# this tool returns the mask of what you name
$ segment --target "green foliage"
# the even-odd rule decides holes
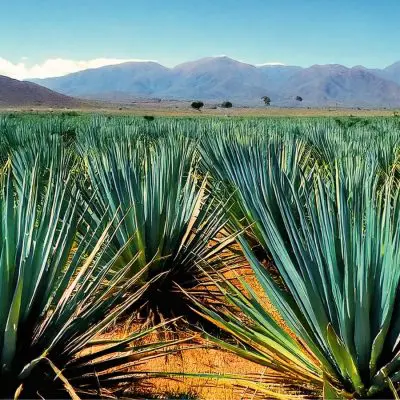
[[[304,152],[303,142],[286,143],[281,148],[269,140],[239,136],[215,142],[204,141],[204,158],[216,177],[232,188],[237,188],[237,196],[242,213],[262,248],[271,255],[284,286],[280,285],[257,259],[244,236],[240,239],[245,254],[266,294],[290,328],[319,362],[326,378],[335,387],[349,396],[353,393],[363,397],[373,397],[379,394],[387,396],[398,383],[398,338],[400,334],[398,300],[400,271],[397,267],[400,261],[399,204],[399,182],[393,174],[393,166],[382,169],[379,160],[379,147],[351,158],[340,145],[322,157],[314,157],[312,153]],[[237,299],[241,294],[236,292],[235,304],[253,323],[256,330],[262,322],[270,332],[274,327],[268,317],[254,315],[257,305],[245,307]],[[222,327],[238,336],[244,332],[243,323],[237,322],[234,328],[232,322],[221,324],[221,316],[202,310]],[[281,358],[277,340],[279,336],[275,335],[274,353],[277,360]],[[251,332],[246,332],[240,340],[249,347]],[[397,153],[399,148],[388,149],[388,144],[381,143],[382,147]],[[223,314],[224,321],[229,321],[231,317],[225,310]],[[241,219],[236,217],[237,227],[242,227]],[[243,301],[250,302],[254,296],[250,294]],[[231,301],[232,286],[226,297]],[[269,347],[263,342],[263,352]],[[329,142],[329,137],[318,136]],[[252,357],[256,352],[251,348]]]
[[[117,253],[111,260],[105,257],[113,233],[110,226],[84,225],[77,211],[80,198],[71,176],[65,170],[68,165],[62,153],[52,160],[47,169],[38,156],[24,173],[10,163],[2,174],[0,184],[0,309],[0,398],[22,397],[31,398],[39,395],[56,398],[63,396],[63,391],[73,397],[78,394],[101,396],[101,388],[114,387],[116,383],[136,380],[140,376],[127,373],[127,365],[131,367],[150,357],[163,353],[168,343],[134,344],[155,330],[141,330],[122,340],[106,340],[94,343],[99,334],[105,331],[127,307],[131,307],[145,290],[145,285],[135,292],[130,289],[141,277],[130,275],[130,268],[135,259],[111,276],[110,272],[119,258]],[[85,233],[82,237],[77,236],[80,224]],[[42,176],[46,169],[46,179]],[[55,147],[53,154],[58,155]]]
[[[196,299],[192,298],[202,316],[235,338],[239,345],[224,341],[215,336],[206,333],[205,337],[222,348],[248,360],[256,363],[268,369],[269,373],[256,383],[253,377],[225,377],[228,379],[237,380],[236,385],[246,386],[273,398],[280,397],[273,390],[273,386],[280,386],[288,394],[307,393],[317,398],[322,382],[322,372],[307,348],[294,339],[292,334],[277,323],[262,306],[262,301],[245,280],[238,276],[236,285],[220,275],[216,284],[226,300],[226,307],[210,306],[206,307]]]
[[[128,263],[139,253],[138,259],[130,266],[132,275],[144,270],[142,277],[143,282],[152,282],[148,290],[142,297],[144,315],[158,322],[161,318],[182,316],[189,317],[191,313],[178,287],[189,289],[194,288],[202,282],[202,274],[196,265],[205,263],[217,265],[223,248],[233,240],[229,237],[215,241],[216,236],[223,227],[226,220],[223,204],[211,197],[207,190],[208,177],[200,175],[195,142],[187,138],[174,136],[159,138],[150,144],[147,140],[135,139],[121,141],[117,140],[86,149],[84,156],[90,182],[90,190],[86,190],[86,199],[89,204],[86,218],[89,224],[91,220],[98,224],[104,214],[103,224],[111,223],[115,230],[112,246],[108,252],[113,257],[127,242],[128,244],[119,256],[119,263],[113,271],[116,271]]]
[[[201,101],[195,101],[191,103],[191,107],[197,110],[200,110],[204,105],[205,104]]]
[[[222,108],[232,108],[233,106],[233,104],[232,103],[228,101],[224,101],[221,105]]]
[[[80,115],[78,111],[71,110],[69,111],[63,111],[60,115],[60,116],[65,118],[66,117],[79,117]]]
[[[396,397],[400,382],[399,350],[400,316],[398,308],[400,269],[399,172],[400,126],[397,118],[235,119],[156,118],[150,122],[144,118],[22,115],[0,118],[1,181],[0,212],[0,355],[1,359],[0,396],[11,397],[22,388],[21,396],[59,397],[63,393],[102,396],[101,389],[141,377],[136,371],[128,373],[123,369],[164,352],[167,343],[135,344],[154,329],[138,331],[124,341],[92,342],[129,308],[156,322],[182,314],[191,323],[207,320],[236,339],[225,341],[209,331],[207,338],[225,349],[268,368],[264,377],[213,376],[221,381],[256,389],[269,398],[301,395],[333,397]],[[239,285],[224,276],[225,269],[240,266],[244,253],[265,293],[287,326],[277,323],[264,306],[263,298],[238,276]],[[238,233],[242,251],[230,246]],[[212,282],[220,289],[215,294],[207,290]],[[274,389],[285,388],[286,395]]]
[[[260,98],[264,101],[265,105],[269,106],[271,102],[271,101],[270,97],[266,96],[262,96],[264,97]]]

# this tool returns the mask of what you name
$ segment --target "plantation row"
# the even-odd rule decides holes
[[[268,368],[264,377],[228,376],[218,378],[253,389],[267,398],[295,396],[334,398],[397,398],[400,381],[400,185],[399,174],[400,124],[397,118],[357,119],[167,119],[16,116],[0,118],[1,178],[0,187],[0,398],[44,398],[118,396],[124,387],[146,376],[135,368],[138,364],[184,347],[189,341],[162,334],[156,341],[152,333],[182,329],[201,331],[204,337],[220,347]],[[144,326],[123,340],[107,339],[102,335],[117,321],[134,316]],[[234,269],[250,266],[263,292],[255,291]],[[274,320],[262,298],[265,294],[284,322]]]

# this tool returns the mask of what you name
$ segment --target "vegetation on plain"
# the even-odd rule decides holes
[[[119,397],[126,388],[148,376],[165,377],[162,373],[142,371],[146,361],[192,347],[199,336],[208,343],[266,368],[262,376],[235,374],[205,374],[197,376],[253,390],[260,398],[399,398],[400,376],[400,182],[399,169],[400,127],[398,118],[196,118],[147,118],[86,116],[79,115],[0,117],[0,368],[0,398]],[[129,320],[138,328],[122,339],[109,336],[116,321]],[[241,272],[246,269],[257,279],[257,288],[248,283]],[[187,331],[184,338],[177,335],[177,329]]]

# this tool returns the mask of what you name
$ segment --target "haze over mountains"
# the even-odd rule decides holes
[[[334,105],[353,107],[400,107],[400,62],[383,69],[370,69],[360,66],[349,68],[339,65],[316,65],[306,68],[293,66],[275,65],[256,66],[234,60],[226,56],[204,58],[196,61],[184,63],[172,68],[165,67],[155,62],[132,62],[87,70],[56,78],[36,79],[32,81],[60,93],[70,96],[92,99],[120,102],[134,101],[138,98],[152,98],[186,100],[200,100],[214,102],[228,100],[238,105],[263,105],[261,97],[267,95],[272,99],[272,106],[301,106],[318,107]],[[303,97],[303,102],[296,101],[296,96]]]

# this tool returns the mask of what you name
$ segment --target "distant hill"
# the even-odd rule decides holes
[[[383,78],[366,69],[358,68],[349,68],[339,65],[316,65],[297,72],[287,79],[281,86],[280,91],[287,97],[294,97],[299,94],[304,100],[305,104],[315,105],[322,104],[331,105],[338,104],[342,106],[360,106],[364,107],[371,106],[375,107],[388,106],[400,106],[400,86],[396,83]]]
[[[294,66],[274,65],[255,66],[223,56],[206,58],[181,64],[173,68],[168,68],[154,62],[133,62],[87,70],[56,78],[38,79],[32,81],[48,88],[66,95],[84,98],[118,102],[128,101],[139,98],[160,98],[164,99],[218,101],[229,100],[239,105],[263,105],[261,97],[266,95],[270,97],[274,106],[282,106],[313,107],[335,105],[354,107],[400,107],[400,62],[381,70],[377,69],[370,69],[360,66],[349,68],[339,65],[316,65],[306,68]],[[296,101],[297,96],[303,97],[303,102]]]
[[[99,68],[86,70],[71,74],[58,78],[37,79],[32,81],[48,88],[67,95],[86,98],[92,98],[94,94],[102,99],[102,94],[115,93],[135,95],[151,96],[153,92],[162,91],[168,87],[168,81],[170,70],[154,62],[130,62],[122,64],[107,66]]]
[[[55,92],[39,85],[35,83],[19,81],[5,76],[0,75],[0,107],[40,106],[49,107],[77,107],[81,104],[78,100]]]
[[[194,99],[197,98],[209,100],[229,100],[239,102],[246,100],[258,99],[265,94],[265,88],[263,76],[255,66],[233,60],[227,57],[213,58],[211,57],[192,62],[185,63],[177,66],[171,70],[171,80],[172,82],[167,91],[159,94],[162,96],[172,98]]]
[[[382,70],[374,70],[378,75],[384,78],[395,82],[399,84],[400,84],[400,62],[397,62],[387,67]]]

